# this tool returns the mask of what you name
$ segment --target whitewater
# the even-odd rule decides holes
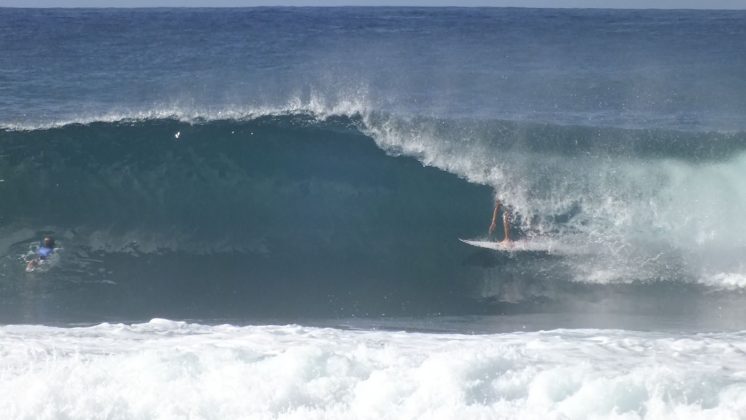
[[[6,326],[0,330],[3,364],[0,410],[10,418],[190,418],[211,419],[234,418],[270,419],[531,418],[741,418],[746,408],[746,387],[743,366],[746,338],[743,333],[660,334],[611,330],[560,330],[492,335],[434,334],[290,326],[210,326],[156,319],[144,324],[104,324],[88,327],[62,328],[34,326]]]
[[[742,11],[384,8],[102,9],[0,9],[0,419],[679,419],[746,419],[746,223],[742,215],[746,202],[746,30]],[[510,207],[510,236],[527,245],[511,253],[472,248],[457,239],[486,240],[496,197]],[[58,249],[33,273],[24,269],[46,235],[55,236]],[[506,235],[500,222],[494,240]]]

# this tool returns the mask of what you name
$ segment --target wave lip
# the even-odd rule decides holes
[[[370,106],[364,96],[357,90],[354,95],[331,101],[320,95],[313,94],[305,99],[297,96],[291,97],[285,102],[274,105],[261,105],[229,104],[217,106],[205,106],[185,105],[180,103],[162,104],[144,108],[115,109],[101,113],[92,113],[35,121],[0,121],[0,130],[19,131],[43,130],[74,125],[86,125],[96,123],[133,123],[160,120],[172,120],[190,124],[208,123],[215,121],[249,121],[271,116],[308,116],[320,121],[335,117],[351,117],[370,113]]]

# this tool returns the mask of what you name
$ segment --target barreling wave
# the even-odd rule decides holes
[[[581,282],[608,283],[660,280],[685,281],[726,288],[743,287],[743,266],[739,257],[746,247],[746,223],[738,214],[746,204],[746,189],[743,180],[746,175],[746,137],[743,133],[687,132],[656,129],[634,129],[570,126],[524,122],[496,121],[431,121],[424,119],[396,120],[366,121],[372,136],[383,149],[417,157],[422,162],[458,175],[474,183],[491,186],[502,200],[512,206],[519,218],[516,222],[525,235],[543,239],[555,239],[573,254],[586,254],[573,265],[574,279]]]
[[[54,232],[63,248],[59,266],[38,276],[62,307],[78,305],[85,293],[86,310],[118,316],[218,316],[245,312],[270,316],[298,313],[366,315],[444,313],[524,310],[608,304],[609,293],[649,300],[651,305],[672,289],[696,299],[707,291],[744,290],[746,271],[739,259],[746,247],[746,224],[738,211],[746,205],[746,138],[743,134],[704,133],[570,126],[510,121],[405,117],[367,111],[358,104],[348,103],[332,109],[321,105],[189,114],[166,110],[25,127],[7,125],[0,133],[0,231],[5,311],[31,318],[39,316],[38,300],[16,299],[29,293],[17,280],[25,277],[18,259],[41,233]],[[458,242],[457,237],[485,237],[495,193],[514,209],[514,236],[557,243],[556,252],[501,255],[473,250]]]

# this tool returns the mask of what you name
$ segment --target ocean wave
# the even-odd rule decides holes
[[[187,301],[197,297],[204,278],[217,278],[222,290],[236,290],[236,309],[242,293],[267,293],[267,284],[285,284],[288,290],[273,288],[272,295],[312,311],[352,314],[483,311],[483,304],[520,305],[525,309],[561,302],[595,305],[597,286],[620,291],[630,298],[674,285],[692,297],[700,293],[699,286],[718,293],[744,289],[743,282],[726,280],[720,273],[738,273],[746,227],[738,215],[746,200],[741,187],[746,150],[743,135],[590,128],[509,121],[429,118],[365,112],[351,105],[347,112],[303,105],[303,110],[241,114],[244,119],[188,120],[178,118],[102,121],[26,131],[0,130],[4,153],[0,160],[0,215],[2,276],[11,279],[25,275],[16,261],[41,234],[54,233],[64,244],[66,255],[58,268],[44,275],[78,284],[84,280],[137,288],[156,283],[167,289],[184,282]],[[493,254],[463,245],[457,238],[484,238],[496,195],[513,209],[513,238],[552,245],[534,252]],[[162,304],[158,293],[153,294],[151,305]],[[8,282],[9,299],[19,292]],[[274,310],[256,301],[258,311]]]
[[[297,326],[209,326],[157,319],[145,324],[103,324],[91,327],[59,328],[36,326],[1,326],[0,339],[4,362],[0,374],[0,411],[5,419],[29,416],[95,418],[104,415],[115,418],[165,418],[190,416],[208,419],[249,416],[253,418],[373,418],[377,419],[483,417],[512,418],[523,417],[602,418],[737,417],[746,410],[745,383],[740,373],[746,341],[743,332],[676,335],[615,330],[561,330],[475,335],[346,330]]]

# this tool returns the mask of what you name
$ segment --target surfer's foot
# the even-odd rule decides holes
[[[502,246],[508,247],[511,247],[513,244],[513,242],[509,239],[505,239],[499,242]]]

